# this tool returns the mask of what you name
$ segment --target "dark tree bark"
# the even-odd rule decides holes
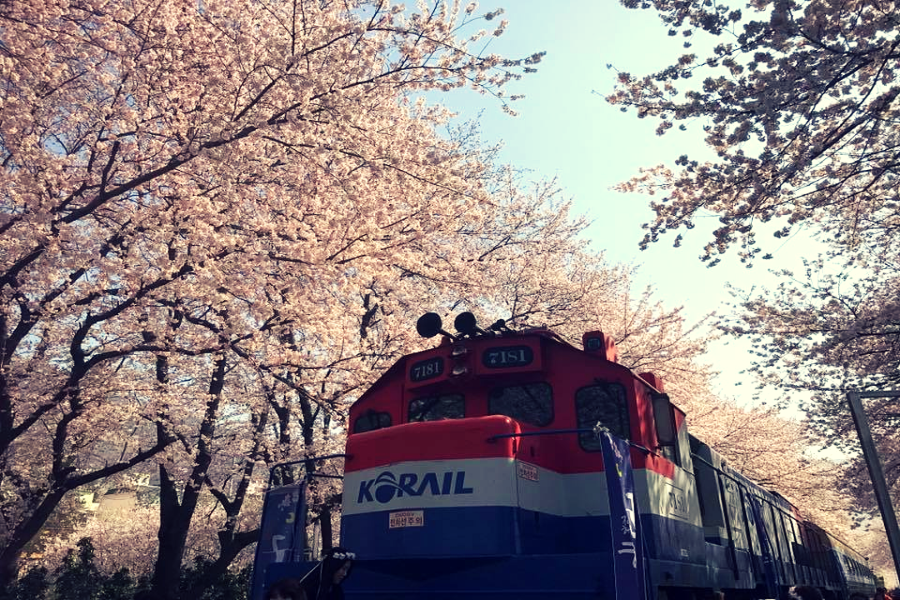
[[[226,373],[227,359],[224,354],[220,354],[216,361],[209,388],[210,399],[200,425],[197,447],[197,453],[191,473],[185,485],[180,502],[176,482],[170,475],[164,465],[160,465],[160,503],[159,552],[151,582],[151,594],[163,600],[178,600],[182,564],[188,531],[212,460],[212,443]]]
[[[159,436],[154,446],[101,468],[79,472],[73,464],[70,429],[87,411],[79,392],[81,385],[96,369],[112,361],[149,352],[159,352],[161,348],[145,337],[143,343],[103,352],[92,349],[89,341],[95,330],[119,317],[152,293],[185,276],[193,270],[186,262],[174,275],[153,280],[113,306],[95,312],[87,311],[74,330],[67,349],[71,364],[67,376],[48,398],[28,412],[16,415],[10,390],[17,383],[9,380],[6,367],[21,350],[21,344],[32,334],[46,307],[81,279],[86,269],[76,269],[32,306],[18,291],[13,268],[0,277],[12,290],[11,297],[19,309],[18,319],[11,321],[6,306],[0,312],[0,459],[7,460],[12,446],[33,428],[44,422],[51,430],[49,447],[50,469],[45,484],[29,486],[28,482],[13,480],[26,506],[23,512],[7,525],[12,530],[5,547],[0,550],[0,589],[10,585],[17,575],[18,561],[23,549],[41,529],[66,494],[76,488],[122,472],[156,455],[173,441],[169,436]],[[95,298],[94,293],[73,301],[77,305],[89,305]],[[47,417],[57,411],[65,413],[55,423],[47,421]],[[101,257],[108,252],[112,240],[101,249]],[[12,472],[2,468],[2,476],[12,477]],[[119,290],[105,290],[112,295]]]
[[[86,484],[115,475],[151,458],[171,443],[172,439],[163,436],[151,449],[138,452],[127,461],[121,461],[98,470],[76,475],[73,468],[60,464],[59,470],[54,464],[54,480],[48,490],[40,490],[40,500],[27,518],[21,520],[10,536],[6,545],[0,552],[0,589],[8,589],[14,582],[17,575],[18,561],[24,548],[41,529],[67,492]]]
[[[254,426],[253,433],[253,446],[249,454],[245,459],[238,484],[233,499],[229,499],[225,491],[219,488],[207,476],[206,484],[217,500],[222,504],[227,516],[224,526],[218,531],[219,555],[207,568],[191,589],[184,596],[188,598],[201,598],[204,592],[220,578],[243,549],[257,541],[260,533],[259,528],[248,531],[238,531],[238,518],[243,507],[257,460],[262,457],[262,443],[268,421],[268,406],[261,412],[252,416]]]

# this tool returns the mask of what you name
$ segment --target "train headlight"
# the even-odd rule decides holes
[[[442,321],[439,315],[433,312],[429,312],[421,316],[417,321],[416,328],[419,335],[425,338],[430,338],[440,333],[452,340],[456,340],[457,337],[447,332],[442,329]]]
[[[430,312],[423,315],[417,320],[416,329],[420,336],[426,338],[431,338],[441,332],[442,326],[442,321],[439,315],[433,312]]]
[[[473,336],[477,333],[482,331],[477,325],[477,321],[474,315],[470,312],[462,312],[455,318],[454,325],[457,331],[463,335]]]

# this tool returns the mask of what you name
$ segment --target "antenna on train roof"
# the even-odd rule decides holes
[[[424,338],[430,338],[440,333],[449,338],[455,341],[457,337],[442,329],[442,321],[439,315],[433,312],[429,312],[421,316],[417,321],[416,327],[418,334]]]

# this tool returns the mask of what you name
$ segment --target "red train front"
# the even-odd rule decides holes
[[[430,594],[456,590],[492,596],[548,593],[598,598],[615,591],[602,566],[612,563],[608,496],[600,443],[593,430],[599,422],[616,436],[653,451],[634,449],[630,453],[645,534],[665,539],[658,557],[676,560],[702,556],[704,540],[696,500],[688,497],[693,486],[681,465],[691,462],[683,413],[670,405],[653,376],[638,377],[616,362],[616,348],[602,332],[585,333],[583,350],[570,346],[546,329],[445,338],[439,347],[404,357],[351,407],[343,499],[342,543],[367,559],[417,561],[407,574],[413,581],[393,580],[383,586],[397,592],[409,587],[427,587]],[[659,422],[674,423],[683,438],[663,447],[658,441],[653,410],[667,412]],[[415,574],[420,568],[434,575],[425,582]],[[455,561],[444,577],[439,572],[449,558]],[[434,322],[423,326],[426,335],[440,327]]]
[[[573,347],[545,328],[511,332],[500,323],[483,332],[467,312],[457,319],[458,336],[443,332],[437,314],[420,318],[419,331],[427,337],[444,333],[440,346],[401,358],[351,407],[345,466],[340,545],[355,551],[358,559],[345,588],[348,597],[379,599],[418,598],[630,598],[613,567],[623,548],[616,545],[614,528],[628,526],[624,517],[612,505],[597,426],[624,441],[633,481],[633,511],[638,517],[642,584],[649,598],[690,598],[724,589],[730,598],[768,597],[794,583],[816,583],[839,594],[848,586],[822,562],[803,564],[813,554],[801,552],[803,541],[784,532],[800,529],[789,504],[729,470],[714,451],[688,435],[684,412],[670,404],[660,380],[651,374],[637,375],[616,362],[616,345],[601,332],[585,333],[582,348]],[[270,564],[264,580],[299,574],[303,565]]]

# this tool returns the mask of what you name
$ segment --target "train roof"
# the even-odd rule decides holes
[[[407,364],[415,362],[417,358],[434,353],[438,349],[456,344],[466,344],[475,341],[482,342],[494,340],[499,342],[532,337],[537,337],[544,341],[572,351],[590,355],[614,365],[645,384],[656,393],[664,393],[663,381],[653,373],[637,373],[618,362],[618,350],[613,339],[601,331],[590,331],[583,334],[583,348],[578,348],[547,327],[531,327],[520,330],[507,330],[495,332],[485,332],[481,335],[457,337],[444,332],[440,343],[436,346],[401,356],[368,388],[360,396],[351,406],[351,408],[365,402],[367,398],[375,394],[383,387],[392,383],[405,372]],[[685,412],[673,402],[676,409],[683,413]]]
[[[789,512],[794,512],[800,518],[828,537],[832,541],[837,542],[845,553],[851,553],[860,558],[868,559],[843,540],[809,519],[800,509],[778,491],[767,488],[729,465],[727,460],[722,457],[715,449],[691,434],[690,438],[692,443],[692,453],[711,466],[730,477],[745,484],[747,489],[759,494],[764,493],[782,509]],[[697,449],[693,450],[696,443]]]

